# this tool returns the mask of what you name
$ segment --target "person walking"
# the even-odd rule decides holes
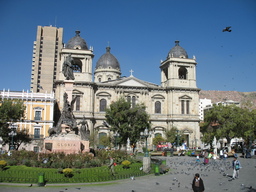
[[[235,154],[234,159],[232,163],[233,167],[233,175],[232,179],[234,180],[236,177],[238,180],[239,176],[239,171],[241,167],[241,164],[239,160],[237,160],[237,154],[236,156]]]
[[[194,178],[192,182],[192,188],[194,192],[204,192],[205,188],[204,187],[204,183],[202,179],[200,177],[199,173],[196,173]]]
[[[170,157],[173,157],[174,150],[173,146],[171,146],[170,151]]]
[[[110,170],[112,176],[116,175],[115,174],[114,167],[115,166],[114,163],[114,158],[110,157],[110,162],[108,166]]]

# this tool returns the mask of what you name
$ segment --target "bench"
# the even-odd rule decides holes
[[[153,156],[162,156],[163,152],[151,152],[150,155]]]

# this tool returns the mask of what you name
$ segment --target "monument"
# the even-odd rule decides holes
[[[82,121],[77,124],[75,117],[72,110],[76,97],[75,97],[70,103],[68,99],[69,93],[72,88],[70,89],[72,83],[74,79],[72,68],[72,59],[70,55],[63,64],[63,69],[62,71],[67,80],[64,81],[65,85],[67,84],[69,89],[67,91],[68,93],[65,92],[63,96],[63,108],[61,112],[61,115],[55,128],[50,128],[48,132],[50,136],[44,139],[44,152],[48,153],[59,152],[64,152],[65,154],[89,152],[89,139],[90,133],[87,122],[84,116]],[[81,124],[80,130],[77,126]]]

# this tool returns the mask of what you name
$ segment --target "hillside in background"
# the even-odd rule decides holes
[[[256,109],[256,92],[246,92],[228,91],[217,91],[211,90],[207,91],[201,90],[199,94],[200,99],[211,99],[212,103],[214,103],[227,100],[231,100],[240,102],[242,107],[247,106],[250,108]]]

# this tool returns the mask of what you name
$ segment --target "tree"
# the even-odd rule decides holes
[[[235,137],[238,137],[247,138],[252,135],[254,135],[255,116],[254,111],[255,110],[251,111],[248,109],[243,109],[234,105],[225,106],[221,105],[214,105],[210,110],[206,112],[203,127],[202,125],[201,130],[203,134],[203,141],[208,143],[211,144],[215,136],[218,141],[221,138],[225,138],[227,139],[227,143],[230,144],[231,139]]]
[[[3,145],[10,144],[11,140],[10,139],[9,134],[12,130],[8,127],[11,127],[13,123],[17,122],[24,118],[24,115],[25,107],[22,101],[16,100],[1,100],[0,111],[0,136],[2,137],[3,141]],[[29,140],[28,135],[26,131],[17,129],[17,135],[13,137],[14,141],[14,145],[15,144],[19,145],[16,148],[17,150],[20,145],[22,143],[28,143],[30,139]]]
[[[174,143],[177,139],[176,135],[177,133],[177,128],[176,127],[172,127],[171,129],[166,131],[165,136],[166,134],[166,141],[172,143]]]
[[[149,117],[145,110],[146,108],[144,104],[136,104],[132,109],[131,107],[131,103],[127,102],[123,97],[121,98],[115,102],[111,103],[111,105],[106,110],[106,120],[107,122],[110,126],[110,130],[114,132],[119,132],[120,136],[119,144],[127,144],[127,140],[129,137],[131,145],[132,144],[134,144],[139,140],[140,136],[140,132],[144,131],[148,127],[150,130]]]
[[[102,146],[106,147],[111,148],[111,138],[109,136],[105,135],[106,136],[102,136],[99,140],[99,144]]]
[[[164,142],[165,142],[165,140],[161,135],[157,135],[154,139],[153,137],[153,145],[157,146],[159,143]]]
[[[14,146],[16,146],[15,149],[18,150],[22,143],[23,144],[25,145],[31,143],[32,139],[29,137],[28,130],[24,129],[20,130],[21,129],[17,129],[16,133],[18,134],[14,137]]]
[[[238,126],[239,127],[241,128],[237,130],[239,136],[243,138],[246,141],[244,142],[250,146],[252,141],[255,139],[256,129],[256,110],[253,110],[246,108],[240,112],[240,118]]]

